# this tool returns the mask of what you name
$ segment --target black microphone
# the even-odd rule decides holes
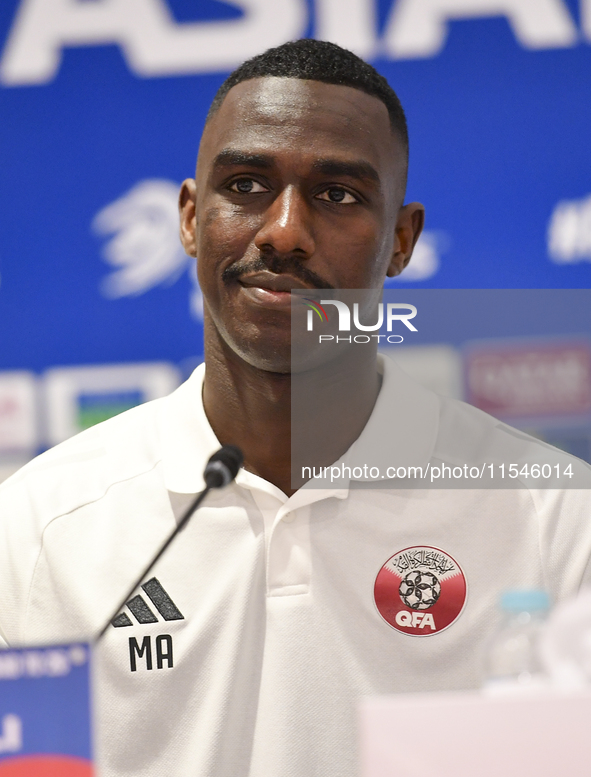
[[[207,487],[212,488],[220,488],[225,486],[234,480],[243,462],[243,455],[241,451],[237,446],[231,445],[226,445],[211,456],[205,469],[204,474],[204,479]]]
[[[125,605],[140,584],[167,549],[176,536],[184,527],[210,490],[224,487],[234,480],[243,462],[243,454],[237,446],[227,444],[211,456],[204,471],[204,479],[207,487],[196,496],[183,515],[175,528],[117,606],[97,636],[94,642],[99,642],[106,632],[111,623]]]

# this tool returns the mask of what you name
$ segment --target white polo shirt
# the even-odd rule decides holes
[[[591,545],[590,492],[582,490],[370,489],[364,488],[302,489],[289,498],[271,484],[242,469],[232,485],[210,496],[106,634],[96,653],[96,691],[99,756],[103,777],[314,777],[356,776],[356,701],[362,694],[473,688],[479,684],[485,642],[497,622],[498,593],[510,587],[544,587],[555,601],[575,592],[588,576]],[[0,487],[0,629],[6,643],[13,645],[92,638],[203,483],[205,461],[220,446],[204,414],[201,396],[203,366],[171,396],[140,406],[81,434],[37,458]],[[469,431],[460,438],[476,448],[491,443],[537,450],[536,444],[465,404],[443,399],[418,386],[387,360],[382,388],[371,418],[355,449],[359,452],[371,427],[392,441],[393,464],[461,459],[457,430]],[[410,432],[409,451],[400,450]],[[574,459],[559,453],[564,466]]]

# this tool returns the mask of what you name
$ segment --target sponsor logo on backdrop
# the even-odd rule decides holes
[[[180,375],[175,365],[165,362],[123,364],[54,368],[45,373],[43,381],[47,429],[47,443],[54,445],[95,424],[145,402],[165,396],[174,390],[180,383]]]
[[[386,52],[394,58],[421,58],[433,57],[440,53],[446,42],[450,21],[498,16],[506,18],[517,42],[525,49],[541,49],[571,47],[579,42],[578,30],[564,0],[482,0],[399,0],[394,5],[386,28],[384,41]],[[586,30],[591,33],[591,21],[585,19]]]
[[[416,546],[403,549],[387,560],[377,575],[374,588],[375,603],[380,614],[388,624],[398,631],[413,636],[429,636],[450,627],[460,615],[466,602],[467,588],[465,575],[456,560],[443,550],[427,546]]]
[[[591,262],[591,194],[583,199],[561,201],[556,205],[550,220],[548,230],[548,252],[551,259],[558,264],[572,264],[580,262]]]
[[[179,184],[165,179],[148,179],[139,182],[121,197],[104,207],[95,217],[92,223],[93,232],[101,236],[111,236],[101,250],[105,261],[116,269],[102,280],[100,291],[108,299],[138,296],[160,285],[169,286],[175,283],[184,272],[188,273],[191,282],[190,311],[195,318],[202,320],[203,305],[201,292],[198,285],[194,259],[186,255],[179,238],[179,223],[178,206]]]
[[[533,50],[575,47],[583,40],[565,0],[397,0],[391,4],[382,37],[378,33],[377,0],[314,0],[309,8],[305,0],[233,0],[242,13],[239,18],[176,23],[167,0],[20,0],[0,61],[0,83],[11,86],[48,83],[56,77],[61,64],[63,50],[68,47],[118,45],[130,70],[138,76],[149,77],[230,70],[246,59],[268,48],[304,35],[310,23],[315,37],[336,42],[368,58],[384,55],[393,59],[436,57],[445,47],[450,21],[499,16],[506,18],[517,44],[526,49]],[[591,1],[581,0],[581,24],[583,35],[591,40]]]
[[[539,343],[520,344],[509,341],[503,344],[499,343],[472,347],[467,353],[465,363],[467,391],[467,402],[495,416],[515,420],[534,417],[542,419],[576,415],[588,415],[591,411],[591,345],[585,342]]]

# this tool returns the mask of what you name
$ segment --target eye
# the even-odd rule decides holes
[[[316,198],[333,203],[344,204],[353,204],[359,202],[359,200],[345,189],[343,187],[331,187],[320,193]]]
[[[242,178],[233,182],[229,187],[230,190],[237,193],[245,194],[266,192],[268,189],[258,182],[252,179],[246,178]]]

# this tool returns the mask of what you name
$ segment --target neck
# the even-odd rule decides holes
[[[205,354],[206,368],[203,397],[205,411],[213,430],[221,444],[235,444],[243,451],[245,468],[272,483],[290,496],[301,484],[291,475],[301,471],[301,466],[328,466],[338,459],[360,435],[370,416],[379,392],[380,381],[377,371],[375,350],[345,348],[343,356],[308,371],[294,374],[273,373],[252,366],[230,349],[212,326],[206,328]],[[295,457],[292,462],[292,442]]]

